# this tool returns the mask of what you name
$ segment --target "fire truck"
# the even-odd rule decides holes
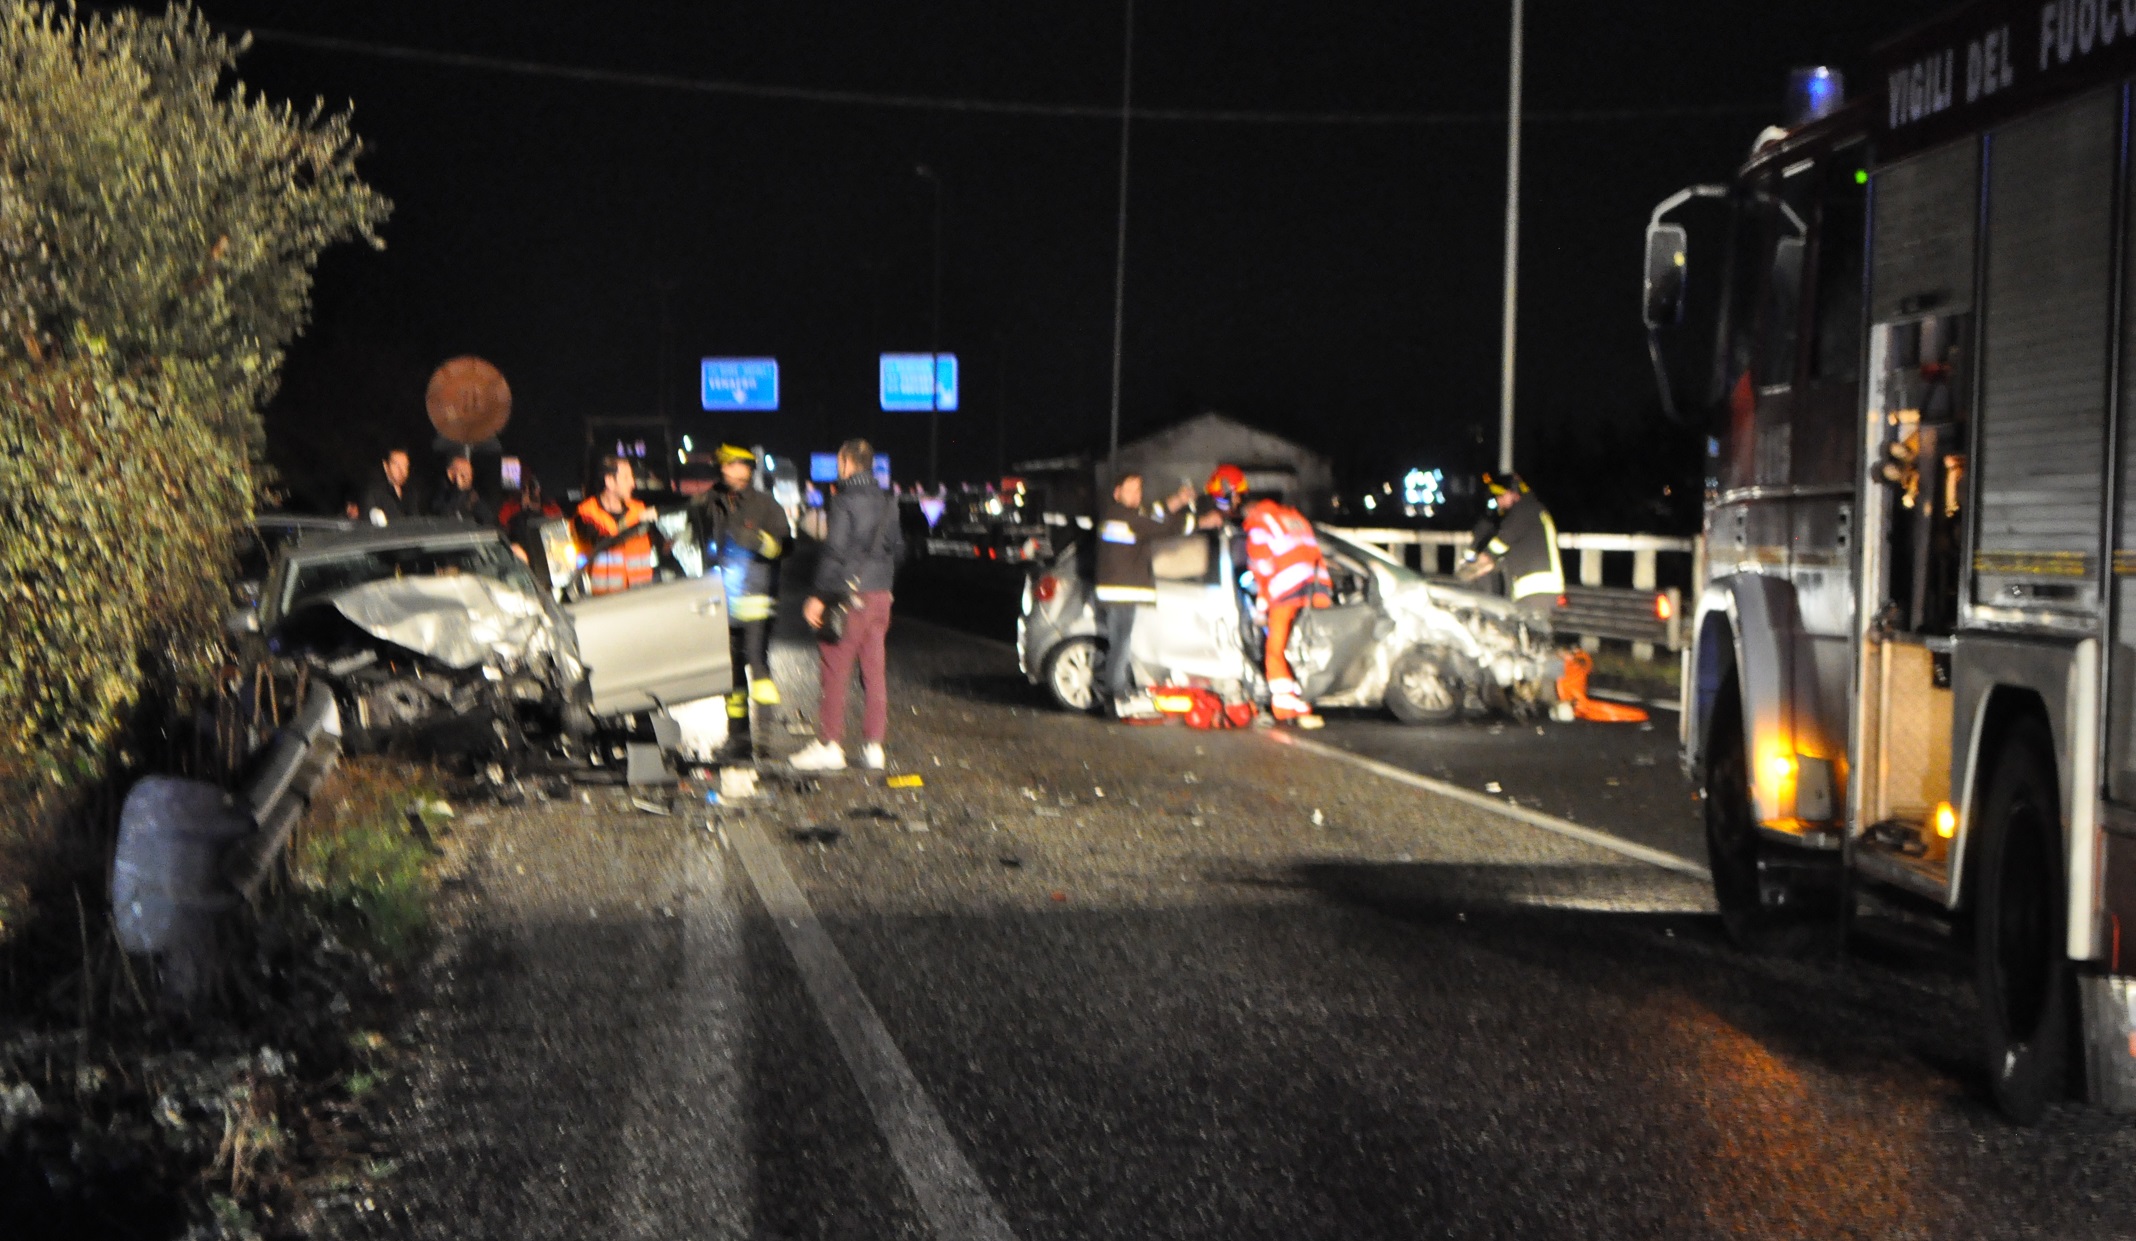
[[[1880,908],[1945,930],[1973,959],[1984,1065],[2001,1109],[2023,1123],[2072,1093],[2118,1111],[2136,1110],[2136,476],[2136,237],[2131,158],[2136,0],[1990,0],[1960,9],[1875,50],[1867,90],[1841,101],[1837,74],[1806,74],[1799,123],[1767,130],[1728,184],[1690,187],[1657,205],[1648,229],[1643,312],[1665,407],[1708,426],[1704,552],[1682,692],[1684,760],[1702,784],[1713,887],[1728,933],[1746,947],[1769,949],[1828,939],[1861,909]]]

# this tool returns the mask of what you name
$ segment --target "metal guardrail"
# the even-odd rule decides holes
[[[1673,652],[1682,648],[1681,593],[1674,586],[1660,591],[1641,591],[1618,588],[1567,587],[1552,618],[1556,629],[1589,638],[1625,641],[1649,652],[1657,648]]]
[[[1558,630],[1579,635],[1590,650],[1602,640],[1631,642],[1635,658],[1652,659],[1658,650],[1679,652],[1684,646],[1681,590],[1658,587],[1657,559],[1664,554],[1691,557],[1690,581],[1698,580],[1702,558],[1698,538],[1616,533],[1559,533],[1559,550],[1578,554],[1564,557],[1570,581],[1555,619]],[[1379,548],[1411,564],[1406,548],[1419,549],[1412,566],[1429,576],[1451,576],[1461,551],[1473,541],[1469,532],[1381,528],[1330,527],[1344,536]],[[1632,558],[1632,584],[1629,588],[1603,586],[1604,554],[1629,553]]]

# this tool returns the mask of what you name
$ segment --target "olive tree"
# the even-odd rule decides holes
[[[233,532],[250,518],[260,472],[260,408],[273,391],[286,347],[305,322],[314,265],[324,248],[348,239],[376,245],[389,204],[356,175],[359,146],[346,113],[265,100],[234,77],[245,44],[216,34],[191,8],[91,16],[47,4],[0,0],[0,795],[90,775],[147,678],[164,678],[175,691],[200,684],[216,664]]]

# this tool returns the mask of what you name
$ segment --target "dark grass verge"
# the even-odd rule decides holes
[[[115,943],[101,870],[101,851],[13,851],[0,944],[0,1219],[9,1238],[273,1238],[306,1236],[336,1208],[360,1210],[373,1182],[392,1173],[391,1156],[377,1143],[368,1109],[379,1086],[399,1072],[404,1057],[393,1037],[402,972],[426,940],[439,818],[405,813],[436,802],[435,781],[403,765],[371,761],[346,763],[322,788],[257,908],[236,910],[221,927],[226,969],[209,1003],[188,1018],[162,1011],[149,963],[128,958]]]

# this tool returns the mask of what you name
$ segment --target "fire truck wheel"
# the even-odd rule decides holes
[[[1716,900],[1727,934],[1739,946],[1752,950],[1763,950],[1765,914],[1760,895],[1757,836],[1746,765],[1739,691],[1731,678],[1715,701],[1705,745],[1704,774],[1706,835]]]
[[[2066,954],[2058,788],[2045,729],[2029,719],[2012,730],[1991,776],[1972,861],[1976,868],[1975,963],[1984,1055],[1996,1104],[2014,1123],[2036,1124],[2048,1104],[2066,1095],[2075,986]]]
[[[1731,676],[1715,700],[1704,753],[1705,826],[1716,901],[1728,937],[1746,951],[1813,957],[1831,951],[1843,935],[1835,859],[1761,839],[1755,816],[1743,732],[1740,690]]]
[[[1424,648],[1415,648],[1402,655],[1391,668],[1385,695],[1386,705],[1399,721],[1411,724],[1442,723],[1452,720],[1459,714],[1466,691],[1461,679],[1452,672],[1443,658]]]
[[[1087,712],[1097,706],[1097,679],[1104,663],[1097,641],[1088,637],[1076,637],[1060,643],[1046,655],[1042,670],[1044,684],[1057,705],[1068,711]]]

